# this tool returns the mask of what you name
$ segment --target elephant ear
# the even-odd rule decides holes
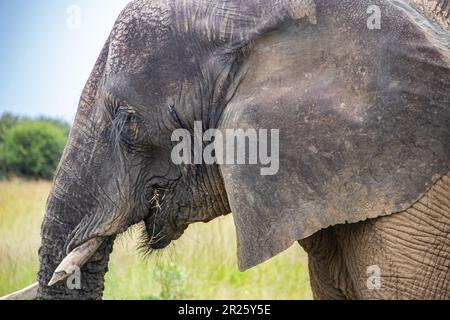
[[[308,237],[322,229],[339,224],[353,223],[402,211],[418,201],[434,182],[449,171],[450,159],[450,59],[436,45],[429,30],[421,30],[404,11],[389,4],[390,8],[380,7],[386,14],[383,21],[383,33],[359,27],[367,22],[366,7],[353,5],[352,17],[339,8],[340,2],[326,8],[318,8],[316,26],[308,25],[288,26],[261,36],[253,43],[244,64],[247,71],[237,91],[223,113],[219,127],[224,133],[226,129],[279,129],[279,162],[276,162],[276,150],[272,153],[274,167],[280,169],[273,175],[262,175],[261,165],[244,165],[230,164],[220,165],[237,231],[239,268],[245,270],[269,259],[288,248],[295,242]],[[344,1],[344,9],[353,3]],[[341,30],[337,34],[328,30]],[[260,144],[260,151],[264,152],[264,146]]]

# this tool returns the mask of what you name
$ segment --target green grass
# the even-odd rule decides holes
[[[244,273],[237,270],[235,233],[232,218],[228,216],[209,223],[191,226],[183,237],[168,249],[144,259],[141,253],[136,250],[139,231],[135,230],[128,232],[116,241],[115,249],[112,255],[106,280],[105,299],[312,299],[309,285],[306,256],[299,246],[294,246],[289,250],[266,263]],[[51,184],[43,181],[30,181],[14,180],[7,182],[0,182],[0,296],[24,287],[34,282],[38,266],[37,251],[40,243],[39,234],[46,200]]]

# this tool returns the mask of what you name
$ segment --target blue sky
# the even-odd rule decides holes
[[[80,94],[104,43],[117,17],[129,0],[18,0],[10,1],[0,0],[0,114],[6,111],[21,115],[32,116],[44,115],[72,121],[75,115]]]

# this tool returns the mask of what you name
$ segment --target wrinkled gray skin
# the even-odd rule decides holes
[[[413,1],[422,14],[402,1],[368,1],[236,0],[188,1],[138,0],[129,4],[119,17],[84,90],[70,138],[54,180],[42,229],[42,245],[40,250],[39,297],[43,299],[101,299],[109,257],[115,236],[144,220],[145,228],[143,245],[150,250],[161,249],[180,237],[190,223],[207,221],[232,212],[236,223],[240,269],[244,270],[270,258],[299,240],[309,254],[312,286],[315,298],[450,298],[450,182],[448,177],[450,158],[450,61],[447,6],[430,7],[434,2]],[[192,130],[194,121],[202,120],[205,128],[280,128],[280,172],[274,176],[260,176],[258,166],[175,165],[170,161],[172,131],[178,128]],[[50,288],[46,286],[58,264],[73,249],[97,235],[108,239],[82,270],[82,290],[68,290],[63,283]],[[369,30],[366,26],[367,8],[374,3],[382,9],[382,30]],[[367,266],[378,265],[382,273],[382,289],[367,290]]]

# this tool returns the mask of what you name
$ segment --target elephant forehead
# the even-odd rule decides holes
[[[195,1],[179,0],[175,1],[161,0],[157,1],[143,0],[138,0],[132,2],[126,7],[117,20],[110,37],[108,65],[112,72],[117,72],[131,65],[138,67],[143,65],[152,57],[172,51],[182,43],[186,46],[192,46],[195,51],[199,50],[203,47],[226,46],[238,46],[256,36],[264,30],[278,25],[287,19],[299,20],[307,16],[311,22],[315,22],[315,4],[313,0],[265,0],[260,2],[237,0],[233,1],[215,0],[199,0]]]
[[[167,43],[171,34],[171,9],[168,3],[164,1],[153,1],[139,0],[132,2],[122,11],[115,24],[110,37],[108,60],[108,67],[110,71],[114,73],[119,72],[126,68],[142,66],[149,57],[158,53]]]

